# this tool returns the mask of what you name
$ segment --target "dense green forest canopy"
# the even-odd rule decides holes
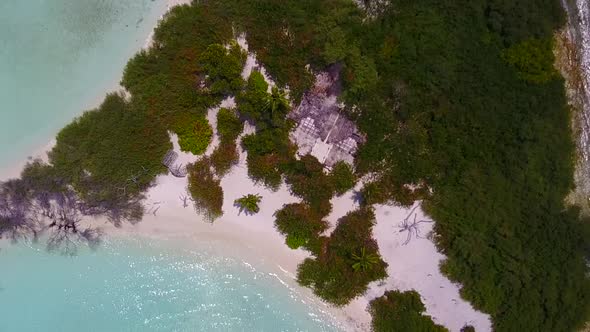
[[[417,198],[425,199],[424,206],[436,221],[437,245],[448,257],[443,267],[448,276],[463,284],[462,294],[480,309],[491,314],[497,330],[563,331],[572,329],[587,318],[589,287],[585,274],[586,224],[581,222],[576,209],[564,207],[563,198],[572,187],[573,148],[562,80],[550,69],[552,32],[564,23],[558,0],[535,0],[514,2],[489,0],[467,1],[392,1],[380,16],[369,20],[349,1],[225,1],[235,25],[247,32],[248,41],[277,82],[291,86],[295,98],[310,85],[303,63],[319,69],[335,61],[343,62],[345,90],[342,98],[352,107],[349,113],[367,136],[367,142],[361,149],[356,165],[359,172],[379,174],[370,191],[374,198],[371,203],[397,201],[406,204]],[[408,191],[406,184],[417,186],[416,192]]]

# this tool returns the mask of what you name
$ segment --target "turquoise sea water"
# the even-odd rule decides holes
[[[0,8],[0,169],[6,168],[24,159],[40,147],[44,147],[57,131],[85,109],[97,106],[105,92],[114,88],[119,81],[126,62],[145,42],[155,24],[166,8],[166,0],[1,0]]]
[[[97,251],[81,250],[78,256],[68,257],[47,253],[42,246],[17,245],[0,251],[0,331],[57,331],[62,332],[85,331],[319,331],[338,331],[335,327],[325,322],[325,315],[298,293],[288,288],[275,276],[236,259],[220,257],[212,254],[205,249],[191,251],[151,240],[111,240],[100,247]]]
[[[321,310],[260,266],[251,266],[239,260],[202,250],[191,251],[177,248],[165,241],[136,240],[108,240],[95,251],[82,248],[76,257],[67,257],[48,253],[42,245],[21,244],[7,246],[5,242],[0,251],[0,332],[155,331],[336,331]],[[107,92],[116,86],[126,62],[143,44],[166,7],[166,0],[0,0],[0,150],[0,171],[20,162],[39,148],[46,145],[57,131],[85,109],[96,106]]]

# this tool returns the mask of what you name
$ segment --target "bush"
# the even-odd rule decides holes
[[[340,219],[336,228],[329,239],[327,239],[323,249],[319,251],[319,256],[315,258],[308,258],[299,266],[297,278],[302,285],[313,288],[315,294],[334,305],[341,306],[346,304],[366,291],[370,282],[383,279],[387,276],[386,271],[387,264],[380,259],[377,244],[372,237],[372,228],[375,216],[371,210],[366,208],[352,212]],[[365,254],[377,257],[375,264],[371,264],[366,270],[355,270],[352,266],[356,263],[355,256],[363,250]]]
[[[538,84],[545,83],[555,78],[559,75],[554,67],[555,57],[554,59],[552,38],[548,37],[544,39],[529,39],[514,45],[503,51],[502,58],[507,62],[516,68],[520,78]]]
[[[371,301],[369,310],[372,316],[373,332],[407,331],[434,332],[446,332],[448,330],[442,326],[436,324],[432,321],[431,317],[423,315],[425,308],[418,293],[412,290],[407,292],[393,291],[388,291],[382,296]]]
[[[330,200],[334,193],[332,178],[326,175],[323,170],[323,165],[314,157],[310,155],[305,155],[299,160],[295,160],[285,166],[285,180],[290,186],[292,194],[301,198],[310,205],[313,210],[321,216],[325,216],[329,214],[331,210],[331,205]]]
[[[241,90],[243,86],[243,80],[241,76],[242,71],[246,57],[237,43],[232,43],[228,51],[223,45],[217,44],[209,45],[205,51],[199,56],[199,64],[203,70],[207,75],[207,83],[211,93],[224,95],[235,94]]]
[[[203,158],[203,159],[193,164],[189,165],[188,170],[188,189],[192,197],[197,212],[203,214],[207,221],[212,222],[223,215],[222,207],[223,205],[223,190],[218,179],[215,178],[211,170],[212,165],[208,158]]]
[[[296,235],[287,235],[286,238],[286,243],[289,248],[294,250],[306,245],[308,242],[310,240]]]
[[[289,140],[288,135],[288,129],[284,128],[276,128],[259,131],[255,134],[243,137],[242,143],[248,154],[247,160],[248,162],[248,172],[249,176],[253,181],[262,183],[266,186],[273,190],[277,190],[282,182],[282,168],[294,158],[295,148]]]
[[[87,112],[60,131],[57,136],[56,144],[49,153],[49,161],[54,167],[57,176],[73,186],[83,199],[96,202],[125,200],[138,195],[149,186],[157,175],[166,172],[160,161],[171,146],[167,132],[159,123],[154,122],[143,113],[134,110],[120,94],[109,94],[98,109]]]
[[[305,245],[311,240],[319,237],[320,234],[327,229],[327,223],[319,216],[307,205],[303,203],[286,204],[275,213],[275,226],[279,232],[287,237],[287,244],[294,249]]]
[[[342,161],[335,163],[330,174],[332,185],[333,183],[334,190],[337,195],[342,195],[348,191],[354,188],[357,180],[350,165]]]
[[[238,117],[234,111],[226,108],[221,108],[217,115],[217,132],[220,137],[221,141],[235,141],[243,130],[243,123]]]
[[[240,114],[256,123],[262,120],[262,116],[268,99],[268,85],[265,80],[263,75],[257,71],[253,71],[249,77],[244,91],[237,95],[236,100]]]
[[[173,130],[178,136],[178,142],[182,151],[191,153],[195,155],[199,155],[204,153],[209,145],[213,134],[213,130],[205,117],[189,113],[186,113],[181,116],[177,116]]]
[[[226,175],[231,169],[234,166],[239,163],[239,154],[237,150],[237,144],[233,141],[226,141],[222,140],[219,145],[211,155],[210,157],[211,163],[215,170],[217,176],[222,177]]]

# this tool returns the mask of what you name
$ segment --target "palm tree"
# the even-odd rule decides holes
[[[258,213],[260,209],[259,204],[262,198],[259,194],[248,194],[234,201],[235,206],[239,207],[239,215],[243,212],[247,214],[254,214]]]
[[[269,111],[270,121],[273,126],[279,126],[284,117],[288,112],[290,106],[284,90],[280,90],[276,87],[272,87],[272,93],[268,95],[265,106],[265,110]]]
[[[367,254],[365,248],[363,247],[360,252],[360,256],[354,253],[353,252],[352,257],[355,262],[351,267],[356,271],[365,271],[371,268],[375,264],[379,263],[380,257],[376,254]]]

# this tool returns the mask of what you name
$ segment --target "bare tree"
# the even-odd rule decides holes
[[[181,194],[179,197],[183,204],[184,209],[185,208],[189,206],[188,202],[190,198],[186,195],[185,194]]]
[[[417,238],[423,238],[420,233],[418,225],[421,223],[432,223],[432,220],[417,220],[417,214],[415,211],[419,205],[417,205],[411,209],[409,213],[402,221],[400,225],[398,225],[399,233],[407,231],[408,233],[407,237],[403,245],[407,245],[411,240],[413,234]]]

